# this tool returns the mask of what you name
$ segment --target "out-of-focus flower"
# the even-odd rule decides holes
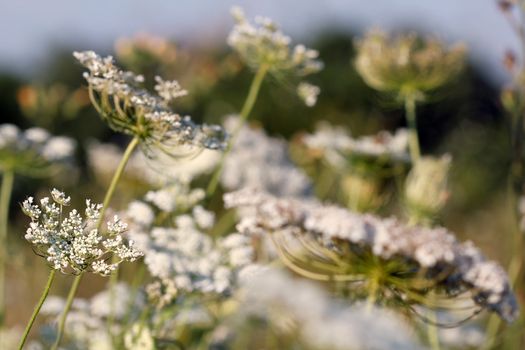
[[[25,236],[26,240],[33,244],[36,252],[47,260],[53,269],[66,273],[78,274],[89,271],[103,275],[109,275],[123,261],[134,261],[143,255],[135,249],[133,241],[125,243],[121,235],[128,227],[116,215],[113,220],[107,223],[107,233],[105,237],[96,228],[102,206],[98,204],[93,204],[90,200],[86,200],[85,218],[75,209],[71,210],[67,216],[63,213],[64,207],[69,206],[70,200],[63,192],[54,189],[51,193],[52,199],[48,197],[42,198],[39,205],[34,204],[34,200],[31,196],[23,202],[22,207],[23,212],[32,219]],[[113,255],[119,258],[116,263],[107,264],[106,260]]]
[[[103,119],[116,131],[135,136],[139,138],[146,154],[151,156],[154,151],[160,151],[168,155],[180,156],[182,150],[192,153],[197,152],[203,148],[216,149],[221,149],[225,147],[225,134],[220,126],[212,125],[199,125],[194,123],[189,116],[181,116],[173,112],[168,106],[174,99],[187,94],[176,81],[165,81],[158,77],[155,89],[159,95],[151,94],[140,86],[144,78],[131,72],[122,71],[115,65],[111,56],[103,58],[92,51],[74,52],[74,57],[90,71],[84,75],[89,85],[89,93],[93,104]]]
[[[50,175],[55,168],[60,165],[72,165],[74,153],[76,146],[75,141],[67,137],[61,136],[52,136],[44,129],[35,127],[22,131],[17,126],[10,124],[0,124],[0,172],[10,171],[28,176],[43,176]]]
[[[125,329],[127,322],[132,322],[139,316],[141,311],[146,307],[144,293],[134,291],[127,285],[119,282],[115,287],[115,293],[119,298],[111,298],[111,292],[106,290],[96,294],[90,299],[74,299],[68,318],[68,323],[66,328],[62,345],[66,349],[110,350],[114,348],[108,326],[107,320],[112,309],[114,318],[111,330],[114,334]],[[42,330],[42,340],[47,349],[56,337],[56,327],[52,325],[59,316],[65,304],[65,300],[55,296],[49,296],[43,306],[41,312],[47,319],[48,323]],[[131,347],[125,349],[139,349]]]
[[[416,162],[407,177],[405,187],[405,198],[410,217],[416,221],[422,220],[425,221],[434,217],[439,213],[446,203],[449,197],[448,179],[451,163],[451,159],[450,155],[445,155],[439,158],[429,157],[424,157]]]
[[[372,29],[363,39],[356,41],[357,51],[357,56],[355,60],[356,69],[368,85],[378,90],[398,94],[402,96],[410,94],[418,94],[420,98],[426,93],[444,85],[459,73],[463,66],[465,53],[465,48],[462,44],[448,48],[437,39],[430,39],[422,40],[411,34],[392,38],[382,31]]]
[[[309,107],[313,107],[317,102],[318,95],[320,94],[320,87],[305,82],[301,82],[298,86],[297,89],[297,93],[300,98],[304,101],[305,105]]]
[[[227,41],[230,46],[237,51],[244,61],[251,67],[257,69],[262,65],[266,65],[270,71],[278,73],[292,71],[299,76],[303,76],[317,72],[322,69],[322,64],[318,59],[318,51],[310,49],[300,44],[290,48],[291,38],[282,33],[277,24],[267,17],[255,17],[255,25],[249,22],[246,18],[242,9],[238,7],[234,7],[231,11],[236,23],[229,35]]]
[[[318,59],[319,53],[315,50],[307,48],[301,44],[291,47],[291,38],[282,33],[277,24],[268,18],[259,16],[255,18],[255,24],[250,23],[246,18],[242,9],[234,6],[231,11],[236,23],[228,37],[227,42],[241,57],[244,62],[250,67],[257,70],[264,69],[278,78],[283,78],[295,80],[319,71],[323,68],[323,63]],[[300,83],[298,87],[298,94],[308,107],[313,106],[320,91],[318,87],[305,83]]]
[[[244,126],[240,130],[230,153],[225,160],[224,167],[221,178],[222,185],[229,190],[239,189],[245,187],[255,187],[270,193],[285,196],[301,196],[307,194],[311,188],[311,182],[303,172],[294,166],[289,157],[286,144],[281,140],[267,136],[264,131]],[[225,128],[232,131],[237,127],[238,119],[231,116],[225,123]]]
[[[408,132],[404,129],[400,129],[393,133],[386,131],[381,131],[374,135],[369,135],[358,137],[353,137],[341,127],[337,127],[322,123],[317,127],[315,133],[302,135],[300,141],[306,148],[309,154],[322,161],[320,165],[327,168],[336,174],[337,188],[342,190],[345,202],[351,209],[364,212],[377,210],[385,204],[390,194],[389,185],[394,177],[404,173],[405,163],[409,162],[408,145]]]
[[[241,331],[230,326],[231,338],[251,336],[250,330],[258,334],[262,331],[275,332],[266,336],[276,336],[280,339],[293,338],[299,342],[320,349],[422,349],[415,336],[415,332],[404,319],[393,311],[376,307],[367,309],[365,305],[348,305],[344,301],[333,298],[325,291],[308,281],[297,279],[280,270],[267,268],[243,280],[242,287],[238,294],[240,306],[235,316],[237,323],[242,325]],[[271,324],[266,331],[260,321]],[[251,321],[255,321],[252,325],[255,329],[249,327]]]
[[[224,195],[225,205],[230,208],[248,208],[237,227],[240,232],[257,235],[266,233],[272,235],[283,260],[291,269],[308,277],[325,281],[362,281],[368,279],[371,286],[381,286],[386,290],[380,293],[383,297],[392,296],[399,302],[420,304],[426,301],[424,297],[432,288],[435,292],[446,291],[446,296],[453,297],[462,293],[470,293],[473,302],[479,306],[498,313],[504,320],[513,321],[518,313],[517,303],[504,269],[495,262],[487,261],[482,254],[471,242],[459,243],[451,232],[442,227],[432,228],[405,225],[394,218],[384,219],[370,215],[360,215],[335,206],[325,206],[311,201],[296,199],[283,199],[252,190],[244,190]],[[292,248],[288,248],[290,239],[296,243]]]

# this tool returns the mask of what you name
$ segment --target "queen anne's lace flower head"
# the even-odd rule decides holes
[[[378,90],[403,95],[416,93],[421,95],[442,86],[454,77],[462,69],[465,55],[465,49],[463,45],[458,45],[448,48],[437,39],[420,40],[414,35],[405,35],[391,39],[383,31],[374,30],[367,33],[365,37],[357,42],[357,56],[355,60],[356,69],[368,85]]]
[[[471,242],[459,243],[452,233],[443,227],[433,228],[408,226],[393,218],[383,219],[375,216],[357,214],[339,207],[322,205],[316,202],[296,199],[282,199],[256,191],[247,189],[225,195],[224,200],[227,208],[252,208],[242,212],[244,216],[238,226],[239,231],[249,234],[269,233],[273,235],[283,258],[287,261],[300,261],[295,255],[296,251],[287,248],[285,238],[298,240],[306,250],[324,256],[323,261],[331,261],[335,264],[349,259],[350,265],[345,264],[345,268],[352,268],[351,259],[365,259],[369,253],[386,262],[396,277],[391,281],[385,279],[385,283],[393,283],[395,293],[407,293],[399,297],[405,301],[409,300],[417,288],[406,291],[394,282],[400,278],[408,284],[412,275],[417,285],[424,279],[423,293],[428,292],[428,288],[434,288],[446,291],[448,295],[456,295],[460,292],[469,292],[476,304],[498,313],[504,320],[513,321],[518,313],[518,307],[506,273],[497,263],[487,260]],[[325,280],[329,281],[336,277],[327,275]],[[322,274],[317,273],[316,277],[323,278]],[[358,271],[361,275],[367,271]],[[341,278],[350,278],[345,275]]]
[[[11,171],[28,176],[40,176],[47,175],[58,165],[66,165],[72,163],[76,145],[74,140],[63,136],[52,136],[44,129],[36,127],[28,129],[24,131],[12,124],[0,124],[0,172],[5,171]]]
[[[35,246],[35,251],[47,260],[53,269],[59,270],[64,273],[72,273],[77,274],[88,271],[108,276],[123,261],[134,261],[141,257],[142,253],[134,248],[134,241],[124,242],[122,235],[128,226],[116,216],[107,225],[107,230],[105,236],[96,228],[102,206],[98,204],[93,204],[90,200],[86,200],[86,206],[83,217],[76,209],[72,209],[67,215],[64,211],[70,202],[70,198],[60,191],[53,189],[51,193],[53,198],[46,197],[41,199],[38,205],[34,203],[34,197],[29,197],[22,204],[22,211],[32,219],[24,237]],[[117,262],[109,264],[106,262],[112,255],[118,257]]]
[[[312,183],[303,171],[294,166],[289,157],[286,143],[279,139],[267,136],[263,130],[254,129],[244,125],[240,130],[231,151],[225,160],[221,181],[222,185],[229,190],[234,190],[246,187],[256,187],[272,194],[284,196],[302,196],[311,191]],[[225,123],[225,129],[234,131],[239,122],[237,117],[229,117]]]
[[[74,52],[75,58],[90,71],[83,74],[89,85],[90,96],[93,104],[101,116],[109,125],[114,130],[139,137],[147,151],[157,150],[167,154],[179,155],[181,148],[187,147],[195,151],[203,148],[216,149],[222,149],[225,145],[225,134],[220,127],[212,125],[199,125],[193,122],[189,116],[182,116],[173,112],[169,106],[173,100],[188,93],[175,81],[166,81],[159,77],[156,78],[155,90],[159,95],[153,95],[141,87],[144,78],[131,72],[121,70],[115,65],[112,56],[103,58],[92,51]]]
[[[231,11],[236,23],[228,37],[227,42],[241,57],[247,65],[254,69],[264,67],[271,73],[279,77],[285,75],[300,78],[319,71],[323,68],[322,62],[318,60],[319,52],[308,48],[301,44],[291,47],[291,38],[281,32],[277,24],[268,18],[257,16],[254,25],[247,20],[241,8],[235,6]],[[298,93],[308,107],[313,106],[320,91],[318,87],[309,84],[300,86]]]

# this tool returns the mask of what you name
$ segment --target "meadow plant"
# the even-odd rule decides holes
[[[53,136],[44,129],[36,127],[25,130],[21,130],[13,124],[0,124],[0,172],[2,176],[2,183],[0,191],[0,324],[3,323],[5,308],[5,270],[8,253],[7,244],[8,221],[10,201],[16,175],[37,178],[50,177],[57,174],[59,170],[72,169],[76,144],[73,139],[63,136]]]
[[[356,42],[355,68],[367,85],[404,103],[408,129],[394,128],[359,136],[326,121],[295,136],[295,143],[272,135],[255,123],[246,125],[264,80],[269,76],[293,88],[308,108],[315,105],[321,89],[303,80],[323,68],[318,51],[292,43],[273,21],[261,16],[250,22],[239,7],[232,9],[235,24],[226,41],[243,63],[255,72],[239,115],[225,117],[224,126],[200,124],[174,111],[187,92],[177,81],[155,76],[155,71],[175,75],[176,60],[185,55],[170,40],[146,35],[118,41],[115,54],[126,67],[140,72],[148,77],[119,68],[112,56],[102,57],[92,51],[74,52],[75,59],[88,70],[84,74],[91,104],[112,131],[132,138],[123,152],[118,146],[91,139],[83,145],[93,178],[106,189],[102,205],[87,199],[82,209],[69,209],[74,202],[63,192],[54,188],[49,196],[37,200],[31,196],[21,203],[21,210],[31,221],[24,235],[35,253],[45,259],[51,273],[17,348],[23,349],[39,312],[46,321],[39,338],[28,342],[27,349],[244,349],[248,348],[289,349],[385,349],[462,348],[494,345],[501,320],[509,323],[519,319],[519,306],[512,287],[520,275],[522,253],[516,254],[508,274],[502,266],[486,257],[470,240],[462,241],[439,221],[452,194],[450,173],[452,156],[421,155],[416,123],[415,104],[426,102],[429,95],[457,77],[464,65],[465,48],[459,44],[450,48],[434,38],[422,39],[412,34],[395,37],[373,30]],[[39,127],[22,131],[12,124],[0,125],[0,146],[2,246],[4,250],[9,204],[14,174],[32,177],[52,175],[59,166],[72,164],[75,142],[65,137],[54,137]],[[511,114],[515,157],[512,180],[516,198],[523,196],[521,138],[523,131],[523,68],[501,98]],[[88,272],[110,279],[105,289],[88,298],[76,297],[82,277]],[[48,296],[57,271],[75,276],[66,297]],[[491,314],[484,333],[481,324],[465,323],[485,310]],[[0,328],[0,341],[12,339],[17,329]],[[215,82],[220,78],[216,64],[208,67]],[[506,14],[516,3],[500,1],[500,6]],[[523,197],[517,211],[523,232]],[[123,261],[136,262],[118,275]],[[214,197],[218,186],[230,193]],[[118,205],[110,206],[118,187]],[[515,239],[519,249],[524,241],[520,236]],[[507,63],[515,69],[517,63],[509,58]],[[6,252],[1,252],[3,270]],[[33,96],[26,91],[25,102]]]
[[[380,91],[393,94],[404,103],[407,122],[410,134],[410,148],[411,156],[414,161],[418,160],[420,156],[419,142],[417,134],[416,103],[425,101],[426,96],[434,90],[441,87],[456,77],[463,67],[465,52],[465,46],[458,44],[449,48],[437,39],[430,38],[423,40],[412,34],[391,38],[386,33],[376,30],[368,32],[361,40],[356,41],[357,55],[355,62],[356,69],[367,84],[373,88]]]
[[[517,303],[504,270],[495,262],[487,261],[481,253],[471,242],[459,243],[451,232],[442,227],[434,228],[408,226],[393,218],[384,219],[369,215],[357,214],[335,206],[322,205],[314,201],[278,197],[248,189],[226,194],[224,200],[227,207],[251,208],[237,225],[238,230],[249,235],[271,234],[281,257],[288,267],[299,274],[311,279],[328,282],[332,281],[365,282],[370,300],[374,301],[379,294],[386,299],[389,295],[396,301],[408,306],[412,303],[428,303],[425,297],[431,290],[444,291],[444,298],[470,293],[474,303],[480,307],[497,313],[504,319],[510,322],[518,316]],[[298,243],[289,247],[289,240]]]

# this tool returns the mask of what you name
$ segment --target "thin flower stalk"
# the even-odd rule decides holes
[[[7,257],[8,252],[7,245],[8,220],[9,218],[9,208],[14,179],[14,173],[11,171],[5,171],[2,176],[2,183],[0,191],[0,326],[3,325],[5,314],[5,276]]]
[[[420,146],[417,127],[416,104],[416,95],[412,94],[407,94],[403,96],[404,102],[405,114],[408,128],[409,136],[409,148],[412,162],[415,163],[420,159],[421,154],[420,150]]]
[[[27,324],[22,337],[19,344],[18,350],[22,350],[26,342],[28,336],[35,320],[39,313],[47,297],[54,279],[57,270],[51,269],[47,281],[46,286],[45,286],[39,301],[36,306],[30,319]]]
[[[268,66],[263,63],[258,69],[252,81],[248,94],[241,110],[239,122],[233,132],[229,141],[228,141],[226,149],[223,153],[219,163],[208,185],[206,192],[207,196],[211,197],[215,192],[219,183],[224,166],[225,159],[231,151],[239,132],[246,123],[254,106],[263,81],[268,71]]]
[[[65,325],[67,317],[80,283],[83,275],[82,273],[76,276],[71,287],[70,288],[64,309],[61,315],[59,320],[58,327],[57,336],[51,350],[57,350],[64,333]]]

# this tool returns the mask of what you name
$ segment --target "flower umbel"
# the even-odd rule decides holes
[[[27,176],[36,177],[47,175],[58,165],[72,163],[73,155],[76,146],[74,140],[63,136],[52,136],[44,129],[36,127],[22,131],[17,126],[10,124],[2,124],[0,127],[0,172],[6,171],[10,171]]]
[[[300,44],[290,48],[291,38],[281,32],[277,24],[270,19],[265,17],[255,17],[255,25],[247,20],[242,9],[235,7],[231,11],[236,23],[229,35],[227,41],[230,46],[238,52],[247,65],[253,68],[257,68],[262,65],[267,65],[270,72],[291,71],[300,76],[305,76],[312,73],[315,73],[322,69],[323,65],[318,59],[318,51],[310,49]]]
[[[358,53],[355,62],[356,69],[368,85],[380,91],[391,92],[401,95],[417,93],[421,95],[441,86],[450,80],[462,69],[465,55],[465,49],[463,45],[458,45],[448,48],[437,39],[420,40],[416,36],[411,34],[397,37],[392,39],[384,32],[377,30],[372,30],[356,43]]]
[[[471,242],[459,243],[453,234],[444,228],[430,228],[405,225],[394,218],[384,219],[371,215],[357,214],[335,206],[322,205],[314,201],[277,198],[267,194],[251,190],[241,190],[224,196],[226,207],[249,208],[237,227],[240,232],[253,235],[264,233],[271,234],[283,260],[292,270],[307,277],[323,281],[358,282],[368,280],[369,284],[384,287],[383,296],[391,295],[396,301],[409,306],[413,304],[425,304],[429,302],[424,296],[430,292],[443,293],[443,298],[452,298],[464,293],[469,294],[473,302],[479,306],[498,313],[504,320],[511,321],[518,316],[518,306],[507,276],[503,268],[494,262],[487,260]],[[447,307],[443,303],[438,307]],[[437,307],[432,301],[432,306]]]
[[[121,235],[128,227],[116,216],[107,225],[107,231],[105,235],[95,228],[99,219],[102,206],[98,204],[93,204],[90,200],[86,200],[86,208],[83,216],[75,209],[71,210],[68,215],[64,215],[64,207],[69,205],[70,197],[54,188],[51,193],[53,198],[46,197],[41,199],[39,205],[34,204],[34,197],[29,197],[22,204],[23,212],[32,219],[24,237],[35,246],[35,250],[40,256],[45,257],[53,269],[66,273],[78,274],[87,271],[97,273],[105,276],[110,274],[123,261],[134,261],[143,255],[135,249],[133,241],[125,243]],[[118,256],[117,262],[111,264],[105,263],[113,255]]]
[[[148,151],[155,150],[174,155],[184,146],[197,149],[207,148],[212,149],[224,149],[226,136],[221,127],[214,125],[199,125],[193,122],[189,116],[182,116],[173,112],[169,106],[172,101],[188,93],[175,81],[166,81],[156,76],[157,83],[155,87],[158,95],[154,95],[141,87],[144,78],[131,72],[121,70],[115,65],[112,56],[103,58],[92,51],[74,52],[74,57],[90,71],[83,74],[89,85],[89,92],[93,104],[101,116],[113,130],[135,136],[140,138],[143,147]]]

